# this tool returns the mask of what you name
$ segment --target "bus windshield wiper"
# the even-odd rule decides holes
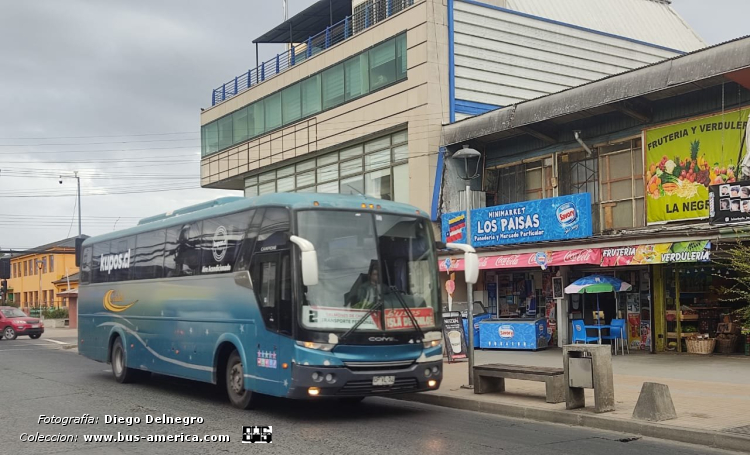
[[[421,328],[417,322],[411,310],[403,299],[399,290],[395,286],[391,285],[388,289],[392,293],[394,294],[402,307],[406,312],[412,324],[416,330],[419,336],[422,341],[424,340],[424,334]]]
[[[383,299],[381,299],[369,309],[368,307],[368,312],[361,317],[350,329],[338,338],[339,343],[356,331],[358,327],[362,325],[372,314],[372,312],[379,310],[383,307],[384,303]]]

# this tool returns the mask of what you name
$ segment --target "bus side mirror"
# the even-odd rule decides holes
[[[445,246],[450,249],[458,249],[464,252],[464,270],[466,283],[473,284],[477,282],[479,274],[479,264],[477,255],[473,247],[463,244],[449,243]]]
[[[76,267],[80,267],[81,261],[82,249],[82,245],[85,240],[85,238],[77,237],[75,240],[75,263]]]
[[[312,286],[318,284],[318,265],[317,254],[312,243],[305,239],[297,236],[291,236],[289,240],[299,247],[301,252],[301,259],[302,281],[305,286]]]

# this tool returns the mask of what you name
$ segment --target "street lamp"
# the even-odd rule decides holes
[[[77,181],[77,196],[78,218],[78,230],[79,232],[78,237],[82,237],[81,216],[81,199],[80,182],[80,178],[78,174],[78,171],[74,171],[74,177]],[[59,179],[59,184],[63,184],[63,176],[61,175]]]
[[[465,236],[466,240],[466,244],[471,246],[472,242],[471,231],[471,180],[479,176],[479,167],[481,163],[481,153],[467,145],[463,145],[463,148],[453,154],[452,158],[464,160],[464,176],[458,175],[462,180],[466,181],[465,195],[466,199],[466,232]],[[473,285],[471,281],[467,279],[467,298],[468,306],[467,310],[468,342],[468,353],[469,382],[467,388],[473,388],[474,384],[473,365],[474,367],[474,333],[473,310]],[[476,160],[476,166],[470,166],[472,160]],[[474,170],[470,172],[470,167]]]

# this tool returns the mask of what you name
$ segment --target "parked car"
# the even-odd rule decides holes
[[[20,309],[8,306],[0,306],[0,338],[5,338],[10,340],[14,340],[20,335],[27,335],[34,340],[38,338],[44,333],[44,323],[37,318],[29,317]]]

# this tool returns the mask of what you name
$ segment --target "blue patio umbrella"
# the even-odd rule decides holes
[[[632,290],[632,285],[612,276],[595,275],[591,275],[579,279],[569,285],[565,289],[565,293],[570,294],[597,293],[597,315],[598,317],[600,311],[599,304],[599,293],[608,292],[624,292]],[[600,321],[597,316],[597,323]]]

